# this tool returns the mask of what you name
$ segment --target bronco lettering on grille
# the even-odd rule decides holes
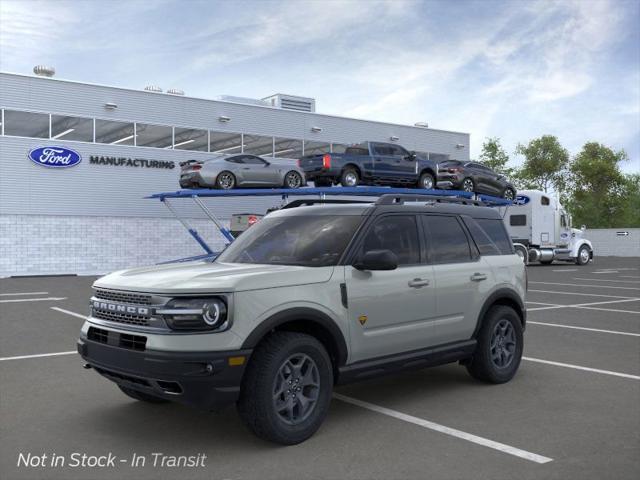
[[[149,315],[149,308],[118,304],[108,302],[93,300],[93,307],[98,310],[104,310],[117,313],[129,314],[146,316]]]

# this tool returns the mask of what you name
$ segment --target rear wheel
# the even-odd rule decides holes
[[[227,171],[223,171],[217,176],[216,181],[216,186],[221,189],[226,190],[235,188],[236,182],[236,178],[232,173]]]
[[[520,365],[523,349],[523,342],[522,325],[519,317],[513,308],[502,305],[493,306],[486,314],[477,337],[476,351],[466,367],[471,376],[479,380],[491,383],[504,383],[512,379]]]
[[[307,439],[315,433],[322,423],[328,411],[333,387],[333,373],[331,361],[323,345],[313,337],[302,333],[292,332],[276,332],[268,337],[256,348],[243,379],[238,406],[240,415],[248,426],[258,437],[277,443],[288,445],[297,444]]]
[[[581,265],[585,265],[589,263],[590,257],[590,253],[589,249],[586,245],[582,245],[584,246],[581,246],[578,252],[578,256],[576,258],[576,264]]]
[[[475,190],[475,185],[472,179],[470,178],[465,178],[462,183],[462,190],[468,192],[474,192]]]
[[[146,393],[125,387],[121,385],[118,385],[119,389],[126,395],[136,400],[143,401],[149,403],[154,403],[158,404],[163,403],[168,403],[169,401],[163,398],[154,396]]]
[[[354,187],[358,185],[360,181],[359,174],[355,169],[351,167],[346,167],[343,171],[340,178],[340,182],[342,186],[347,187]]]
[[[285,188],[299,188],[302,186],[303,182],[302,176],[296,171],[290,171],[285,175],[284,184]]]
[[[418,188],[430,190],[434,188],[435,186],[435,181],[434,176],[430,173],[424,172],[420,177],[418,183]]]

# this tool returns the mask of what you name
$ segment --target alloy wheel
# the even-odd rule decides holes
[[[433,178],[429,175],[425,175],[422,180],[422,185],[421,185],[423,189],[433,189],[434,185],[434,183]]]
[[[470,179],[465,179],[462,186],[463,190],[467,192],[473,192],[474,188],[474,185],[472,180]]]
[[[297,353],[288,357],[279,369],[273,385],[273,394],[272,401],[274,409],[282,421],[290,425],[298,425],[307,419],[313,411],[319,398],[320,386],[320,377],[318,368],[314,360],[308,355],[301,353]]]
[[[357,184],[358,178],[356,174],[352,172],[349,172],[344,175],[344,180],[346,184],[346,186],[351,187],[356,186]]]
[[[507,319],[501,319],[496,325],[492,334],[490,347],[491,349],[491,358],[494,365],[499,369],[508,368],[513,361],[516,349],[516,338],[515,331],[512,324]]]
[[[286,183],[288,188],[298,188],[300,187],[302,182],[301,178],[299,174],[295,172],[289,172],[286,177]]]
[[[514,198],[514,193],[512,189],[509,188],[505,190],[504,195],[504,199],[509,200],[513,200]]]
[[[233,188],[235,184],[235,180],[231,174],[229,173],[221,173],[218,179],[218,185],[219,185],[221,189],[229,189]]]

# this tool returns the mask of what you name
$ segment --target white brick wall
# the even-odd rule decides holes
[[[176,219],[161,218],[18,215],[0,215],[0,276],[60,274],[102,274],[119,269],[153,264],[163,261],[203,254],[202,249]],[[192,220],[192,224],[214,249],[222,249],[224,245],[223,239],[210,221]]]
[[[640,257],[640,228],[619,228],[615,229],[587,229],[585,237],[593,243],[595,257],[596,256]],[[630,235],[622,236],[617,235],[617,232],[628,232]]]

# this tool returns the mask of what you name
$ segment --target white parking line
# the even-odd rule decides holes
[[[68,298],[66,297],[47,297],[45,298],[41,298],[19,299],[12,299],[0,300],[0,303],[9,303],[26,302],[47,301],[56,301],[65,300]]]
[[[535,302],[531,301],[526,301],[527,304],[546,305],[544,306],[560,306],[560,305],[552,303]]]
[[[640,290],[640,287],[625,287],[605,285],[589,285],[581,284],[567,283],[545,282],[531,281],[528,283],[533,284],[553,285],[566,286],[588,287],[595,288],[606,288],[613,289],[634,290]]]
[[[551,271],[555,272],[572,272],[580,270],[578,269],[556,269]]]
[[[540,464],[551,462],[554,459],[533,453],[501,443],[442,425],[426,420],[377,405],[340,394],[334,392],[333,397],[344,402],[400,420],[461,439],[483,446],[490,448],[530,461]]]
[[[612,298],[627,299],[632,299],[636,300],[639,298],[625,296],[609,295],[589,293],[564,292],[560,291],[553,291],[541,290],[529,289],[528,292],[545,293],[556,294],[573,295],[577,296],[600,297]]]
[[[0,293],[0,296],[17,296],[36,295],[47,295],[50,293],[48,292],[21,292],[17,293]]]
[[[533,324],[534,325],[538,325],[563,328],[581,330],[585,331],[594,332],[614,334],[620,335],[640,337],[640,333],[636,333],[616,331],[600,329],[591,328],[575,326],[550,323],[531,321],[527,321],[527,325]]]
[[[528,312],[544,310],[564,308],[577,308],[596,309],[600,309],[592,306],[596,305],[601,305],[614,303],[618,303],[633,302],[640,301],[640,298],[628,298],[626,299],[621,299],[606,301],[585,303],[579,304],[562,305],[556,304],[547,304],[551,306],[531,308],[526,309]],[[634,313],[639,313],[625,310],[601,309],[603,310],[612,311],[618,311]]]
[[[57,307],[50,307],[51,309],[62,313],[83,319],[87,319],[87,315],[84,315],[70,311]]]
[[[612,312],[631,314],[640,314],[640,311],[635,311],[616,309],[600,308],[596,307],[582,306],[575,307],[581,309],[594,310]]]
[[[633,278],[640,279],[640,276],[630,275],[621,275],[620,278]]]
[[[60,356],[66,355],[77,354],[77,351],[67,351],[65,352],[61,352],[42,354],[29,355],[9,357],[0,357],[0,361],[19,360],[24,359],[39,358],[43,357]]]
[[[640,282],[636,281],[627,281],[610,279],[606,279],[602,278],[603,279],[598,279],[598,281],[612,282],[619,283],[626,283],[638,285]],[[571,279],[576,280],[591,280],[593,279],[587,278],[574,277]]]
[[[544,364],[568,368],[585,371],[603,374],[620,377],[627,378],[635,380],[640,380],[640,376],[617,372],[605,370],[591,368],[578,365],[564,363],[523,356],[522,359],[527,361]]]
[[[592,272],[595,274],[606,274],[619,273],[619,271],[617,270],[608,270],[604,271],[598,271]]]

